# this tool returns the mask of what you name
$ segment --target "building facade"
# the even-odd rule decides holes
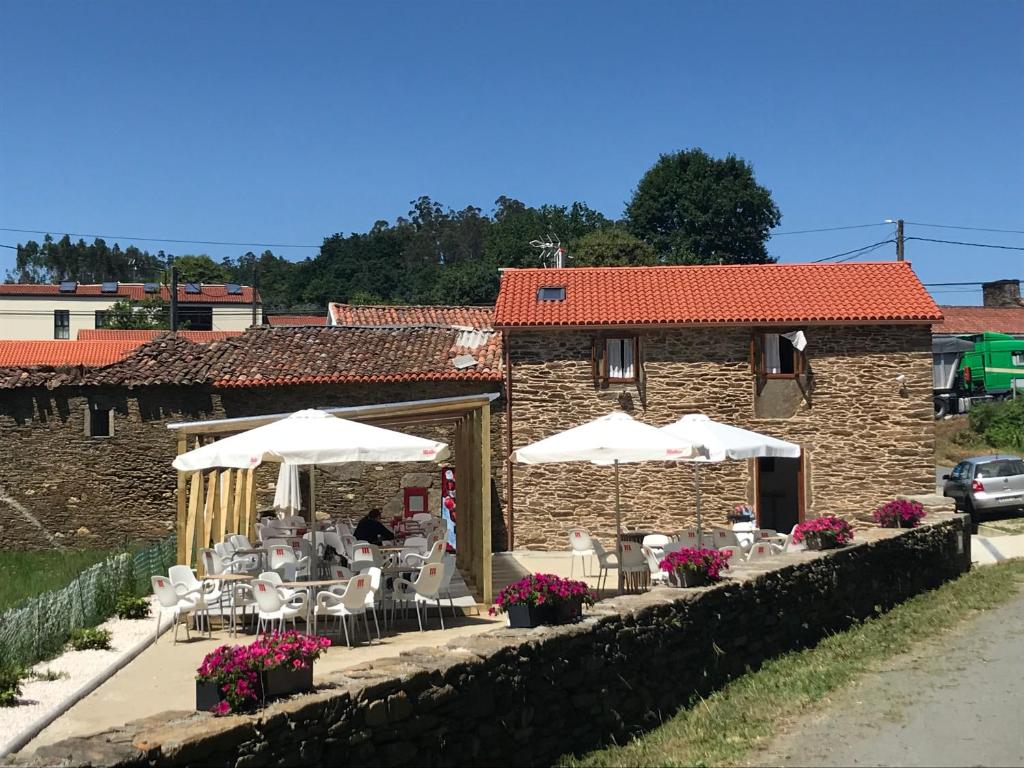
[[[708,523],[721,525],[737,503],[754,505],[760,525],[788,531],[798,520],[827,513],[863,520],[875,506],[899,494],[929,492],[934,488],[930,324],[942,316],[907,264],[866,264],[505,270],[494,321],[505,332],[507,447],[511,450],[618,409],[659,427],[692,412],[801,444],[801,459],[764,459],[708,465],[701,471],[703,508]],[[609,468],[577,464],[509,466],[509,524],[514,548],[563,548],[567,529],[580,524],[608,543],[614,539],[613,490]],[[671,532],[693,525],[695,509],[693,464],[624,465],[621,469],[623,521],[634,528]]]

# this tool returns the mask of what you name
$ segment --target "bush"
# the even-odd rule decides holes
[[[8,707],[17,705],[21,692],[21,688],[20,684],[25,672],[18,667],[7,666],[5,667],[0,667],[0,707]]]
[[[989,444],[1000,449],[1024,451],[1024,396],[1011,400],[985,402],[973,405],[969,413],[969,422],[972,430],[982,435]]]
[[[128,595],[124,595],[117,599],[115,606],[115,611],[117,616],[122,619],[144,619],[150,617],[150,606],[149,601],[145,598]]]
[[[70,641],[72,648],[77,651],[88,650],[106,650],[110,649],[111,634],[109,630],[98,628],[83,628],[76,630],[71,634]]]

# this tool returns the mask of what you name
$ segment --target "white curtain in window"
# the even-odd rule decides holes
[[[606,344],[608,363],[608,376],[612,379],[634,379],[633,340],[609,339]]]
[[[765,371],[770,374],[780,373],[781,369],[780,348],[779,334],[768,333],[764,335],[764,349]]]

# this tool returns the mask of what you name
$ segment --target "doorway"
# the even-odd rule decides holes
[[[766,457],[757,459],[756,490],[756,507],[758,526],[788,534],[792,527],[803,519],[803,458],[784,458]]]

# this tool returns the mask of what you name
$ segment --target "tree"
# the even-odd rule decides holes
[[[152,297],[136,302],[126,298],[116,302],[105,312],[104,327],[110,329],[169,329],[169,309],[168,304],[158,297]]]
[[[775,261],[767,253],[766,243],[771,229],[780,223],[781,215],[768,190],[755,181],[752,166],[731,154],[723,159],[714,158],[697,148],[664,155],[643,175],[626,209],[627,224],[632,233],[652,245],[664,262],[676,264],[699,263],[768,263]]]
[[[608,226],[612,223],[601,213],[580,202],[575,202],[568,206],[543,205],[537,208],[528,206],[517,200],[503,196],[496,199],[492,225],[487,235],[484,251],[487,261],[501,267],[525,267],[540,266],[539,251],[528,244],[533,240],[544,239],[550,234],[556,236],[566,246],[586,234]]]
[[[173,266],[177,268],[179,281],[187,283],[226,283],[232,280],[234,266],[230,259],[226,259],[219,264],[206,254],[184,255],[173,258]]]
[[[569,249],[569,265],[574,266],[634,266],[653,265],[658,263],[657,254],[652,246],[620,227],[605,227],[585,235],[574,242]]]
[[[75,280],[82,283],[98,283],[107,281],[136,282],[157,280],[166,267],[166,258],[162,251],[154,255],[130,245],[122,251],[118,244],[109,247],[104,240],[97,238],[91,245],[80,239],[75,243],[66,235],[56,242],[47,234],[41,243],[31,240],[17,247],[16,268],[7,272],[6,278],[9,282],[28,283],[54,283],[63,280]]]

